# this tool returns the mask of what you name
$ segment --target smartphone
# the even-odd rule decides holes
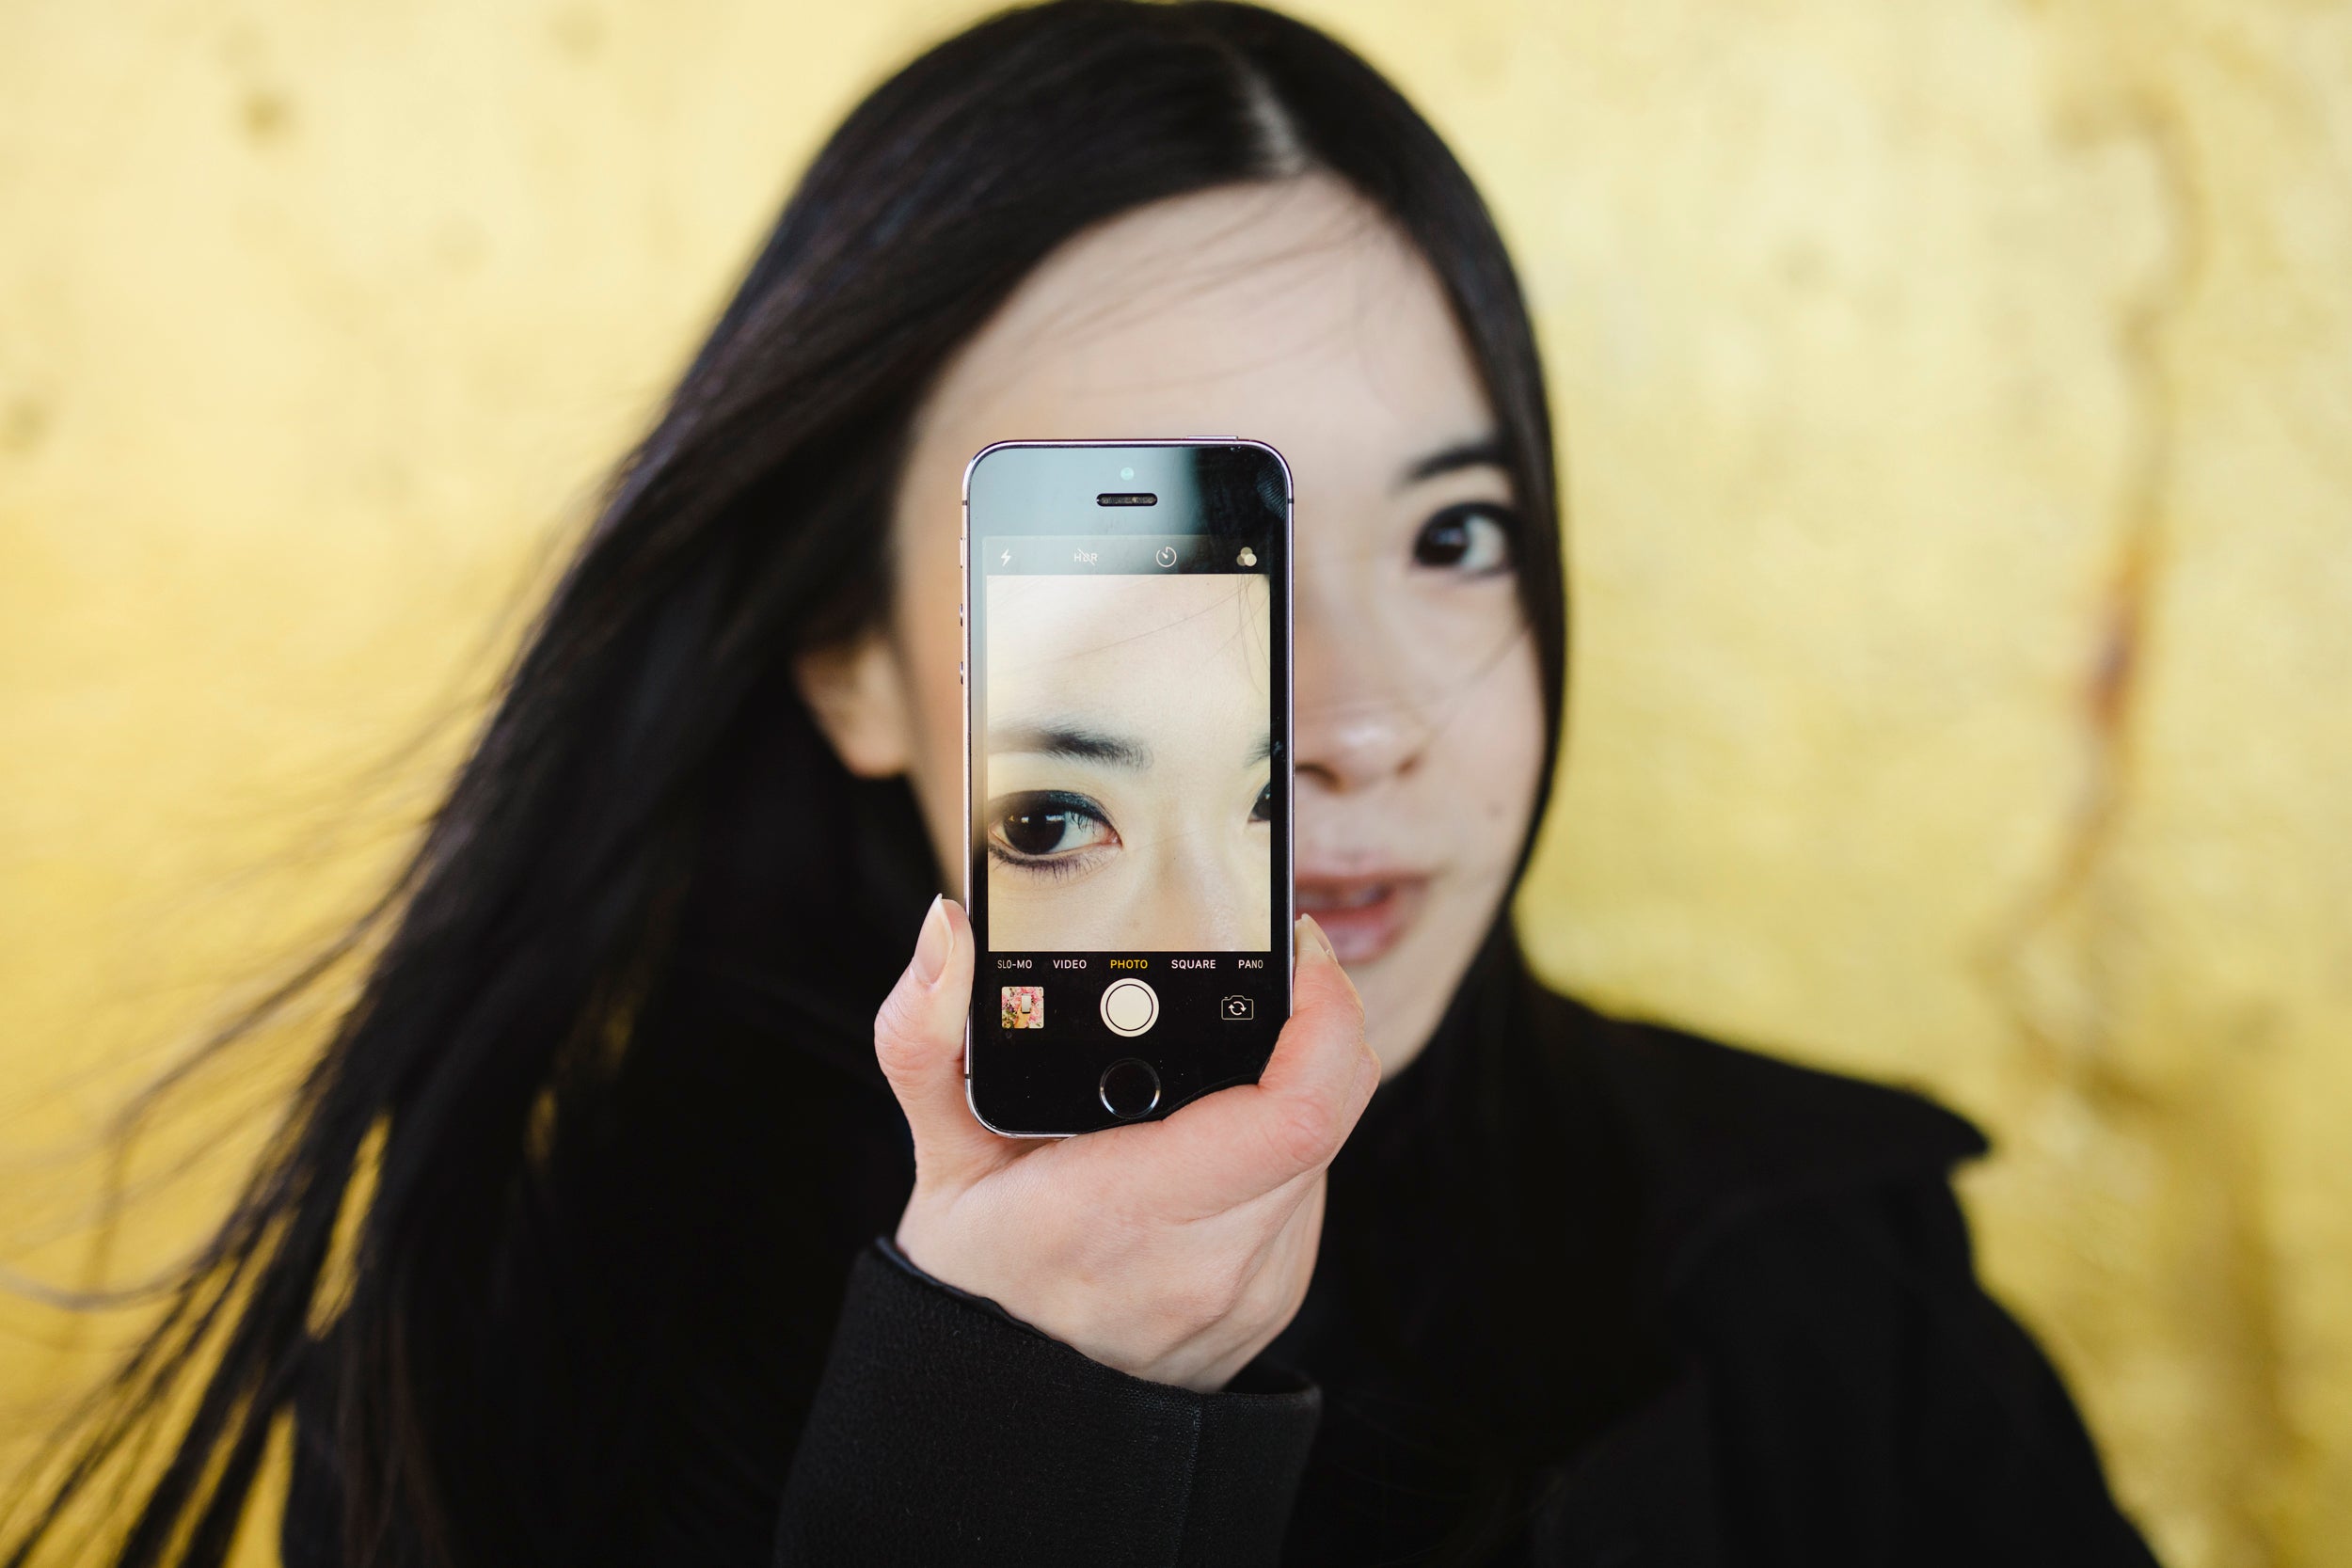
[[[1292,481],[1274,448],[1236,437],[1113,441],[1006,441],[981,450],[965,470],[963,526],[967,847],[964,894],[977,951],[965,1062],[969,1103],[982,1124],[1005,1135],[1059,1137],[1166,1116],[1200,1096],[1259,1077],[1291,1006],[1293,900]]]

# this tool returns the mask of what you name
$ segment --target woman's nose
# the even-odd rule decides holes
[[[1310,618],[1301,604],[1295,657],[1296,773],[1334,794],[1359,790],[1411,770],[1417,765],[1430,730],[1392,666],[1400,652],[1363,627],[1334,626],[1321,617]]]

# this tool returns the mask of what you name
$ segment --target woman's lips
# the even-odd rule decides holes
[[[1327,936],[1339,959],[1344,964],[1368,962],[1380,957],[1396,942],[1418,911],[1427,888],[1428,877],[1401,873],[1343,877],[1300,876],[1295,882],[1297,910],[1313,917]]]

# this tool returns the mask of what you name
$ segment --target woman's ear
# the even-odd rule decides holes
[[[794,675],[799,690],[845,767],[855,775],[867,778],[892,777],[907,771],[913,757],[912,707],[900,662],[885,633],[878,627],[839,644],[803,655],[795,661]]]

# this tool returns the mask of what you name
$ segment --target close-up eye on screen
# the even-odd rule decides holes
[[[1253,1075],[1288,1009],[1289,858],[1287,498],[1279,461],[1263,449],[1230,442],[1115,446],[1032,444],[993,449],[975,463],[969,503],[970,884],[982,967],[973,1004],[972,1099],[985,1120],[1007,1131],[1063,1132],[1168,1112],[1186,1098]]]
[[[1058,950],[1133,948],[1262,952],[1270,945],[1273,815],[1268,590],[1265,576],[1236,561],[1237,570],[1198,569],[1189,541],[1081,537],[1071,540],[1011,537],[987,540],[988,727],[983,739],[988,893],[993,942],[1001,947]],[[1156,566],[1152,556],[1181,549],[1187,570]]]

